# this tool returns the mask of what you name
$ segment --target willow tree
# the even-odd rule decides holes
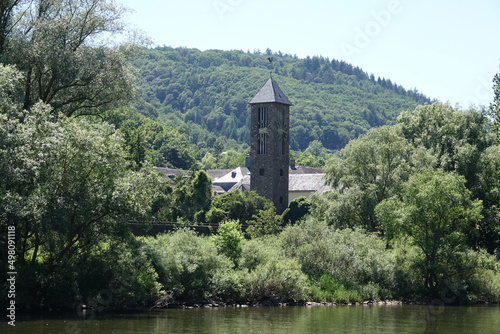
[[[132,42],[114,43],[112,39],[126,41],[123,36],[126,31],[121,18],[126,10],[111,0],[36,0],[30,1],[12,0],[2,2],[0,6],[0,60],[5,64],[15,65],[24,74],[24,90],[22,96],[23,109],[29,110],[39,101],[51,105],[54,113],[61,112],[68,116],[89,115],[98,114],[118,104],[130,101],[134,95],[134,73],[128,59],[134,49]]]

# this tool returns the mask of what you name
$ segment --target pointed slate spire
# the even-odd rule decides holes
[[[276,82],[270,77],[268,80],[259,91],[252,99],[248,104],[269,103],[279,103],[291,106],[292,104],[286,96],[281,90]]]

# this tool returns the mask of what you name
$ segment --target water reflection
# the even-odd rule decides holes
[[[500,306],[476,307],[414,306],[408,305],[391,305],[389,306],[332,306],[310,307],[268,307],[193,309],[178,309],[158,310],[147,313],[136,314],[106,315],[101,314],[84,320],[69,317],[61,318],[26,319],[17,321],[17,326],[13,328],[4,323],[0,325],[0,332],[25,334],[42,333],[66,333],[70,334],[103,333],[131,333],[157,334],[174,333],[229,333],[233,334],[276,333],[418,333],[495,333],[500,326]]]

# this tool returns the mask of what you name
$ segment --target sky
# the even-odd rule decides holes
[[[302,58],[316,56],[346,61],[377,77],[389,79],[407,89],[416,89],[430,98],[467,108],[471,106],[488,106],[493,100],[492,80],[494,75],[500,72],[500,0],[282,0],[115,0],[132,10],[123,18],[129,27],[141,30],[152,39],[155,46],[185,47],[206,50],[210,49],[254,51],[270,49]]]

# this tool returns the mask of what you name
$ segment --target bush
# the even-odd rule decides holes
[[[216,278],[220,279],[222,273],[230,272],[233,266],[231,262],[227,257],[218,254],[216,246],[208,238],[197,235],[194,231],[186,229],[182,229],[175,232],[167,234],[159,235],[155,238],[147,238],[147,251],[151,256],[159,275],[159,280],[164,286],[165,290],[169,290],[173,292],[173,297],[176,301],[191,302],[201,302],[214,297],[214,291],[221,291],[214,288],[214,282]]]
[[[308,220],[295,226],[287,227],[280,237],[286,255],[297,259],[305,273],[310,277],[313,282],[320,282],[322,277],[326,274],[334,278],[342,286],[361,291],[362,287],[371,286],[370,290],[373,290],[373,286],[377,286],[378,294],[386,295],[389,293],[382,291],[392,291],[395,286],[395,256],[391,250],[387,250],[384,241],[375,235],[361,230],[335,230],[323,223]],[[363,293],[363,297],[376,296],[376,293]]]
[[[242,223],[246,223],[250,220],[262,210],[267,210],[274,207],[272,201],[260,195],[253,191],[247,191],[241,192],[236,190],[234,191],[230,191],[213,198],[210,210],[207,212],[206,219],[207,223],[218,223],[224,220],[232,219],[234,220],[238,220]]]
[[[303,274],[297,261],[293,259],[282,259],[271,259],[258,265],[253,271],[249,273],[247,283],[249,287],[247,294],[247,298],[252,301],[259,301],[269,299],[275,301],[281,301],[305,299],[307,288],[307,277]]]
[[[224,255],[231,259],[236,266],[240,257],[242,253],[242,243],[244,240],[244,238],[239,221],[231,220],[220,224],[216,235],[211,236],[211,241],[215,244],[219,253]]]
[[[282,229],[280,225],[282,221],[281,216],[275,214],[275,208],[270,208],[266,210],[262,210],[257,214],[253,216],[252,220],[248,221],[248,227],[246,232],[250,238],[256,238],[272,234],[278,234]]]
[[[285,257],[283,250],[279,241],[279,237],[272,235],[250,240],[244,243],[242,249],[242,255],[239,265],[242,273],[244,273],[246,288],[245,298],[250,301],[259,301],[269,299],[275,301],[296,300],[305,299],[308,287],[307,278],[301,270],[300,266],[295,259]]]

